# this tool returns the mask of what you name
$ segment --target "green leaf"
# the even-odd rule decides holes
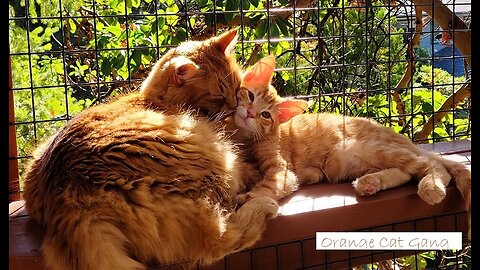
[[[251,17],[250,16],[249,25],[254,25],[261,19],[266,17],[262,14],[256,14],[255,16]]]
[[[142,32],[147,34],[152,30],[151,25],[147,25],[144,24],[140,25],[140,29]]]
[[[70,29],[70,33],[72,33],[72,34],[76,32],[77,27],[75,23],[70,20],[66,21],[68,22]],[[97,22],[97,29],[99,29],[99,25]],[[103,27],[103,24],[102,25]]]
[[[179,10],[179,8],[175,2],[176,1],[167,1],[168,6],[166,10],[167,13],[177,13]]]
[[[240,0],[241,4],[243,10],[248,10],[250,7],[250,1],[248,0]]]
[[[259,0],[249,0],[250,2],[254,7],[258,7],[259,3]],[[286,0],[288,1],[290,0]]]
[[[267,29],[267,25],[266,20],[263,20],[258,26],[255,30],[255,34],[256,38],[263,38],[265,36]]]
[[[445,129],[440,127],[437,127],[434,129],[435,137],[449,137],[449,135]]]
[[[125,56],[121,54],[118,54],[117,57],[116,56],[112,62],[112,66],[116,68],[117,69],[121,69],[124,64],[125,60]]]
[[[117,37],[118,37],[122,34],[122,30],[120,26],[118,25],[115,26],[111,25],[106,28],[107,31],[111,33]]]
[[[207,5],[208,1],[209,0],[196,0],[196,1],[199,6],[199,7],[203,7]]]
[[[177,41],[182,42],[186,40],[186,32],[184,28],[178,28],[176,32],[175,37],[179,40]]]
[[[241,0],[226,0],[225,9],[227,11],[232,11],[237,10],[240,4],[239,1]],[[231,21],[235,16],[237,14],[233,13],[225,13],[224,15],[227,22]]]
[[[140,50],[136,50],[132,53],[131,58],[134,63],[132,71],[134,71],[138,70],[139,66],[141,65],[141,61],[142,53]]]
[[[422,111],[425,112],[431,112],[433,110],[433,106],[428,102],[424,102],[422,105]]]
[[[277,24],[272,23],[271,22],[269,31],[270,35],[270,38],[278,38],[280,34],[280,31],[277,25]]]
[[[110,75],[112,70],[112,65],[109,59],[108,58],[104,58],[101,64],[101,71],[104,76]]]
[[[106,36],[108,35],[103,35],[99,37],[97,44],[99,49],[103,49],[107,47],[105,46],[110,43],[110,35]]]
[[[132,0],[132,7],[138,8],[140,6],[141,0]]]
[[[166,12],[169,13],[176,13],[179,11],[179,7],[177,6],[173,0],[171,1],[167,1],[168,7],[166,8]],[[176,15],[169,15],[164,17],[166,17],[167,24],[173,26],[178,19],[178,16]]]
[[[165,24],[165,19],[163,17],[159,17],[153,21],[151,25],[151,33],[152,35],[156,35],[159,29],[162,29]]]
[[[277,17],[275,21],[277,26],[285,37],[289,36],[290,32],[289,34],[288,28],[290,23],[288,21],[281,17]],[[291,28],[291,25],[290,26]]]

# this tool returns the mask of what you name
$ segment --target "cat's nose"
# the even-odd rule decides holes
[[[247,118],[254,118],[254,114],[249,110],[247,110]]]

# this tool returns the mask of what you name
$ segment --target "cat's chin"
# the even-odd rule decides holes
[[[234,121],[236,126],[244,130],[248,130],[249,132],[251,129],[251,128],[249,124],[249,118],[244,118],[236,113],[234,116]]]

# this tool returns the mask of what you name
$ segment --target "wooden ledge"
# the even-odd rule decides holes
[[[260,241],[256,243],[253,249],[259,250],[274,246],[278,249],[279,244],[292,243],[314,238],[316,232],[341,231],[375,230],[386,231],[463,231],[465,236],[467,229],[464,201],[459,191],[452,185],[448,186],[446,198],[439,204],[431,206],[422,201],[418,196],[416,184],[412,183],[390,190],[382,191],[371,197],[357,197],[350,183],[336,184],[326,184],[322,183],[303,187],[293,195],[282,200],[278,217],[272,220]],[[23,201],[16,201],[9,204],[9,255],[10,269],[44,269],[42,256],[40,250],[42,235],[40,227],[27,213]],[[424,145],[429,149],[443,154],[444,158],[452,159],[469,165],[471,160],[470,141],[460,141],[436,144],[434,148],[430,145]],[[246,263],[241,252],[227,257],[226,260],[212,266],[207,269],[221,269],[230,257],[236,263]],[[453,213],[454,221],[442,222],[442,217]],[[434,216],[439,217],[439,221],[422,223],[422,219],[427,219]],[[414,224],[408,224],[413,220],[419,221]],[[288,261],[281,263],[288,265]],[[314,245],[310,248],[314,250]]]

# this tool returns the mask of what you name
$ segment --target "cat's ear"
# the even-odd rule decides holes
[[[173,79],[174,83],[178,86],[182,85],[191,78],[198,72],[199,68],[196,64],[187,58],[182,56],[178,56],[171,59],[172,66],[173,65],[174,66]]]
[[[262,87],[268,87],[273,76],[275,65],[275,57],[271,55],[261,59],[249,70],[244,73],[242,79],[242,83],[241,81],[242,86],[248,89],[254,89]]]
[[[214,38],[214,42],[220,47],[221,51],[228,55],[230,54],[237,42],[238,37],[237,32],[238,34],[238,31],[236,27],[235,29],[229,30]]]
[[[284,99],[278,106],[278,118],[281,124],[282,123],[286,122],[295,116],[301,114],[307,109],[309,105],[307,101],[296,99]]]

